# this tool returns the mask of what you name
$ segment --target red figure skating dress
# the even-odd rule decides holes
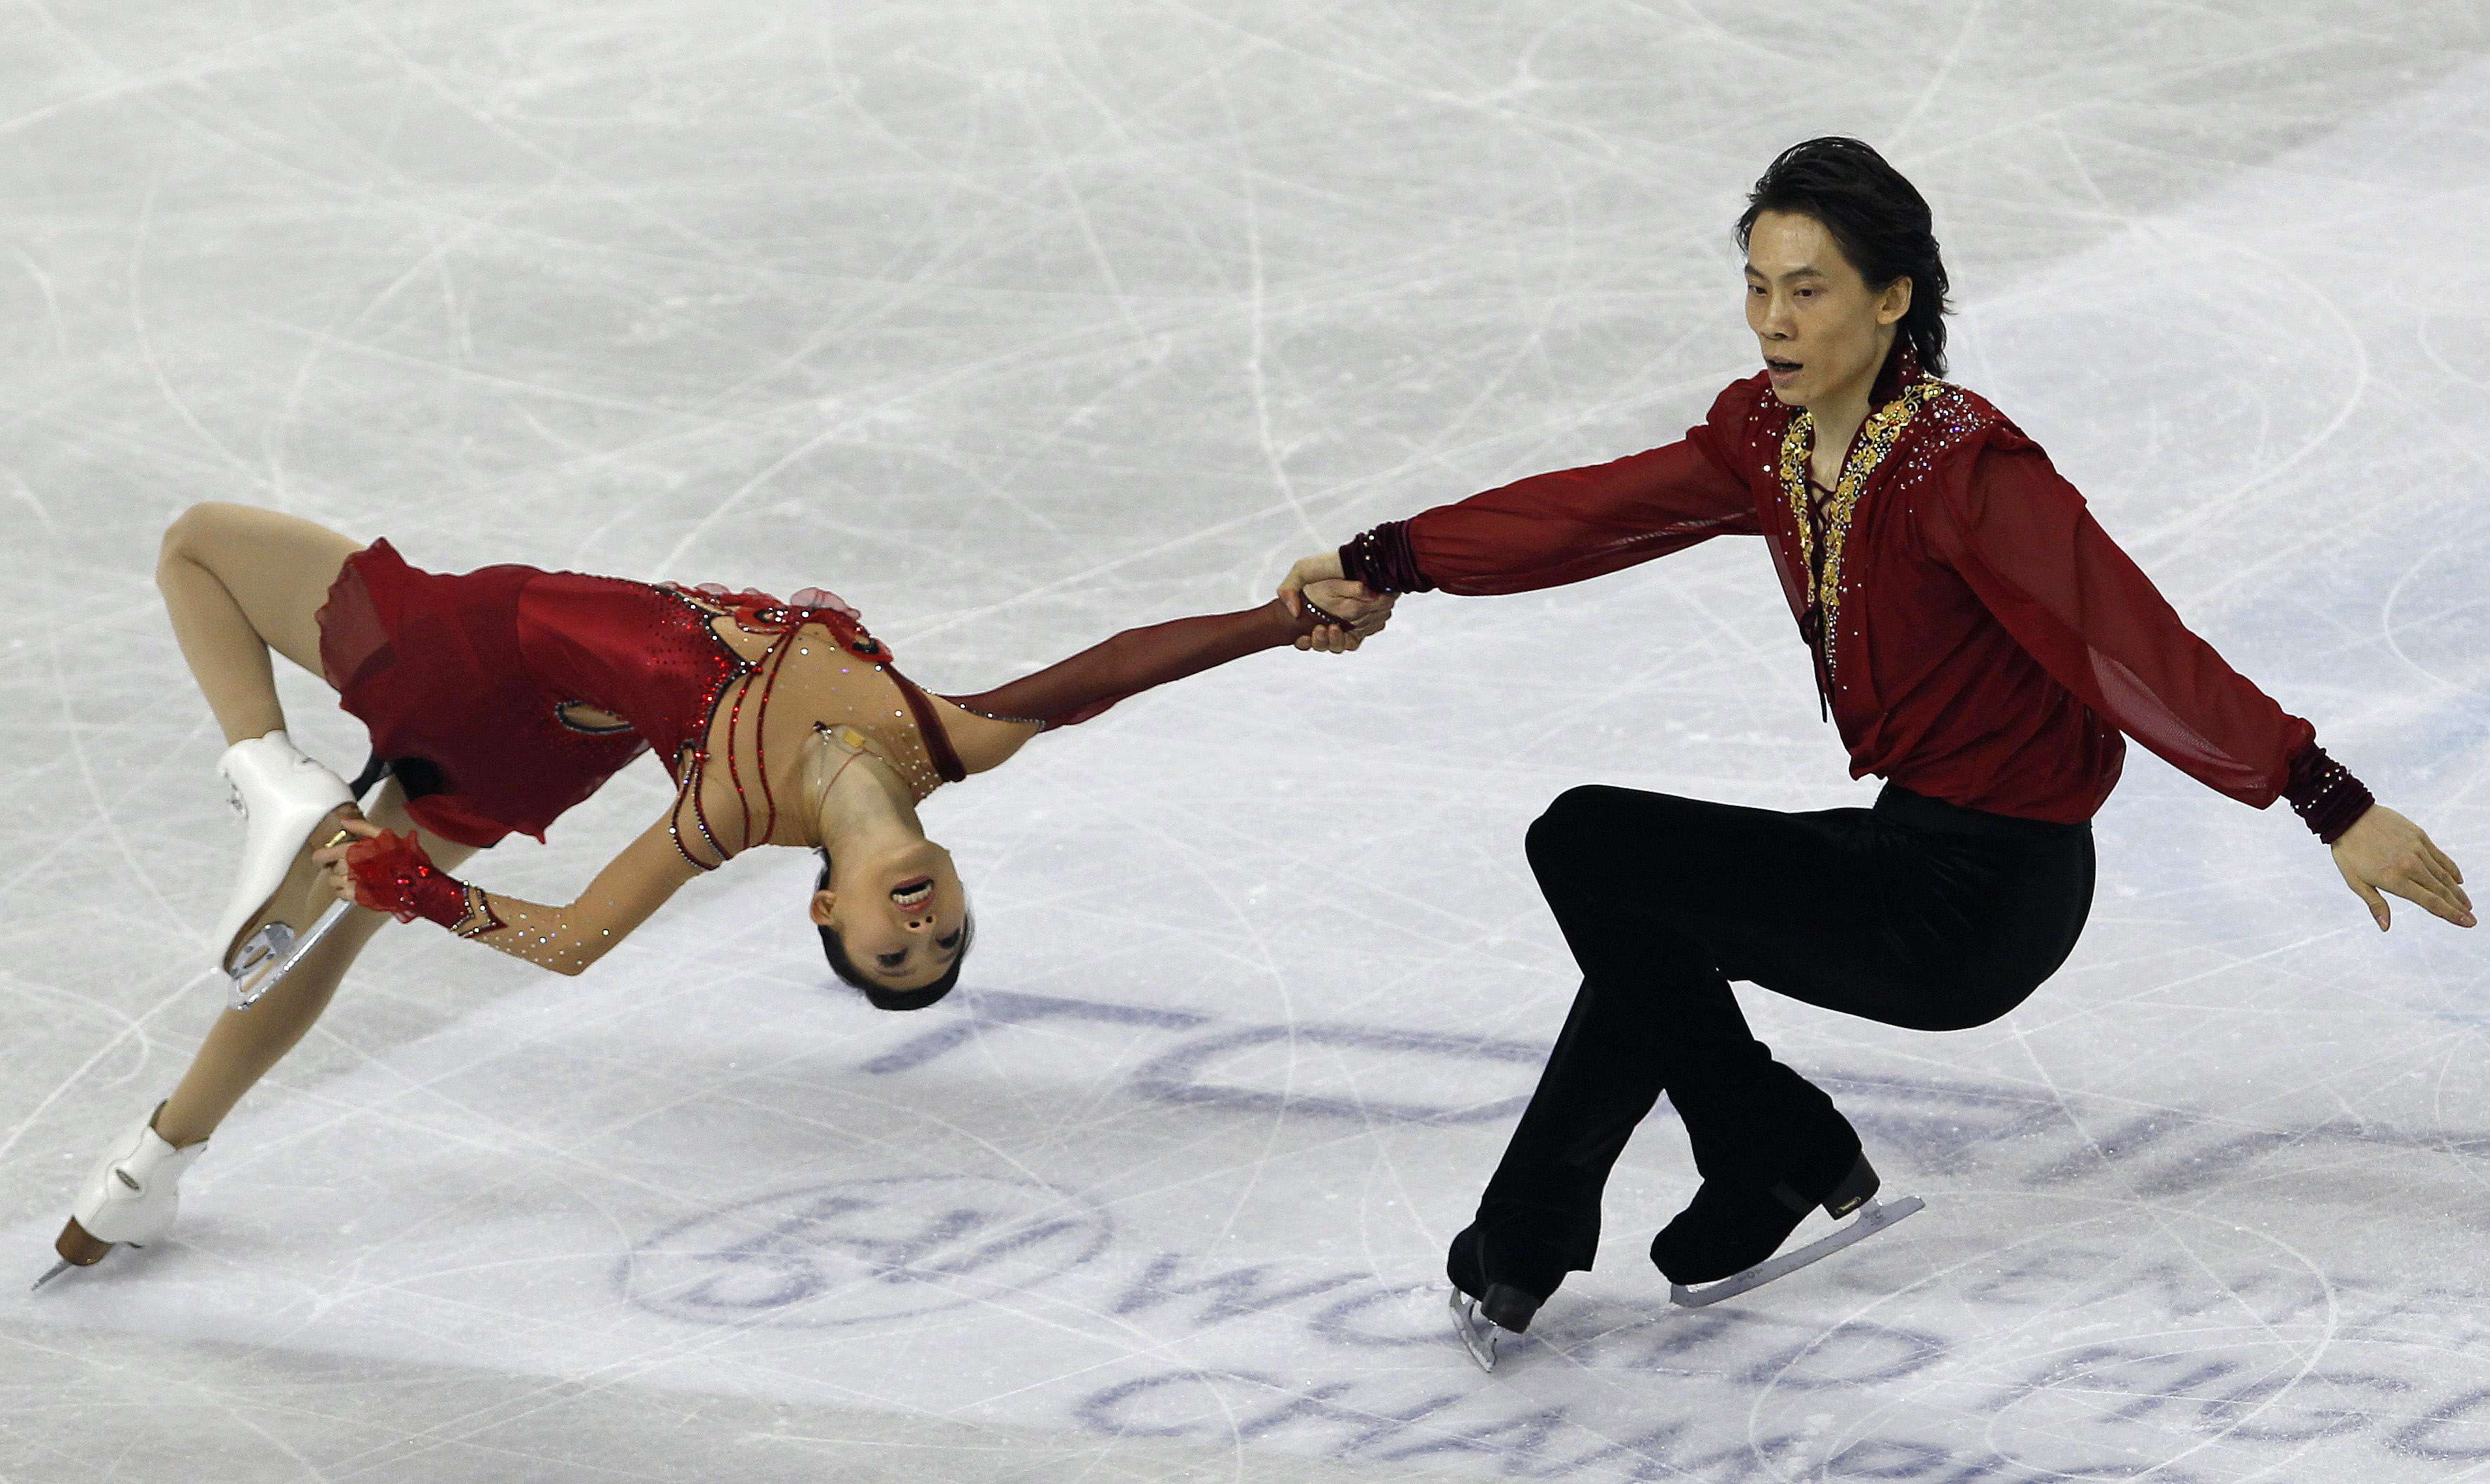
[[[323,667],[344,708],[367,725],[375,756],[398,775],[417,823],[446,840],[485,847],[514,831],[536,836],[643,752],[653,752],[679,785],[673,833],[684,858],[703,870],[777,833],[778,804],[768,788],[769,756],[823,721],[856,728],[921,798],[968,773],[950,735],[961,712],[1052,728],[1090,719],[1128,695],[1294,639],[1321,620],[1291,617],[1279,603],[1127,631],[1043,671],[973,697],[931,698],[895,670],[890,653],[834,595],[807,587],[793,599],[504,565],[450,576],[413,568],[384,539],[349,557],[318,616]]]

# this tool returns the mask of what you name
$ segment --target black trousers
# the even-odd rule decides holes
[[[1599,1236],[1599,1203],[1609,1172],[1635,1127],[1665,1090],[1682,1119],[1701,1176],[1772,1184],[1783,1171],[1792,1130],[1841,1127],[1825,1096],[1774,1058],[1750,1029],[1729,985],[1740,979],[1810,1004],[1888,1024],[1935,1031],[1980,1026],[2012,1010],[2068,957],[2087,918],[2095,880],[2091,827],[2033,821],[1965,809],[1888,785],[1871,808],[1787,813],[1605,786],[1577,787],[1558,797],[1528,833],[1528,859],[1584,978],[1535,1092],[1481,1201],[1480,1218],[1574,1270],[1588,1270]]]

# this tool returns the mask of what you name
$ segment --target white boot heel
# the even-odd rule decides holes
[[[245,845],[232,893],[218,922],[219,966],[231,980],[231,1006],[242,1010],[251,1005],[345,913],[345,902],[328,902],[316,922],[299,927],[282,919],[284,909],[304,899],[315,872],[306,846],[324,842],[310,839],[333,812],[355,804],[347,785],[335,773],[296,750],[284,730],[234,744],[219,761],[219,770],[229,783],[231,803],[246,825]]]
[[[160,1240],[171,1229],[179,1210],[178,1180],[205,1150],[207,1140],[177,1150],[155,1131],[153,1111],[112,1146],[90,1171],[73,1203],[72,1213],[55,1244],[64,1265],[83,1267],[95,1264],[115,1245],[142,1247]]]

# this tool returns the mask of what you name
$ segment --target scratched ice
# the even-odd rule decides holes
[[[217,1001],[192,975],[233,846],[209,772],[217,749],[149,586],[155,532],[192,499],[288,507],[451,569],[500,559],[844,592],[936,688],[991,683],[1133,622],[1254,600],[1293,556],[1437,499],[1671,438],[1746,360],[1724,224],[1773,147],[1832,128],[1883,143],[1934,198],[1961,297],[1958,369],[2045,443],[2193,622],[2461,860],[2490,861],[2483,429],[2490,424],[2490,18],[2471,0],[2394,7],[1892,7],[1246,6],[61,5],[1,6],[0,519],[21,565],[0,665],[0,985],[14,1027],[0,1101],[8,1245],[29,1280],[95,1146],[171,1084]],[[1445,1332],[1438,1270],[1572,990],[1518,849],[1524,823],[1561,786],[1593,779],[1789,808],[1857,803],[1759,552],[1728,541],[1588,587],[1498,602],[1419,598],[1360,656],[1270,656],[1132,704],[931,807],[973,882],[984,936],[966,987],[932,1013],[883,1016],[825,987],[792,855],[706,881],[587,979],[549,978],[420,928],[386,934],[319,1031],[217,1136],[171,1242],[0,1305],[0,1478],[432,1480],[446,1478],[2444,1480],[2490,1475],[2490,1117],[2480,942],[2406,910],[2381,939],[2288,813],[2242,811],[2140,754],[2099,825],[2103,874],[2090,933],[2060,977],[2003,1025],[1938,1039],[1751,1001],[1775,1047],[1834,1090],[1925,1215],[1839,1261],[1701,1315],[1670,1312],[1640,1248],[1691,1190],[1682,1139],[1663,1112],[1619,1171],[1604,1253],[1486,1379]],[[569,894],[662,798],[652,769],[472,873],[522,896]],[[300,735],[351,766],[353,728],[288,675]]]

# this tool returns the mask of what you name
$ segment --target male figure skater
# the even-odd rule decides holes
[[[1606,1178],[1634,1127],[1665,1090],[1686,1127],[1702,1184],[1649,1249],[1672,1285],[1761,1281],[1842,1243],[1832,1240],[1754,1272],[1812,1209],[1871,1213],[1878,1181],[1854,1130],[1829,1099],[1754,1039],[1729,988],[1732,979],[1887,1024],[1940,1031],[1988,1023],[2019,1004],[2067,958],[2086,920],[2095,877],[2090,819],[2113,788],[2129,736],[2209,786],[2258,809],[2286,797],[2385,929],[2389,892],[2467,928],[2476,923],[2456,864],[2318,748],[2310,723],[2286,713],[2192,634],[2033,442],[1981,396],[1944,383],[1947,275],[1922,195],[1868,145],[1838,136],[1797,144],[1771,163],[1739,220],[1748,312],[1765,369],[1727,387],[1683,441],[1603,465],[1539,475],[1373,529],[1292,569],[1281,592],[1346,576],[1380,592],[1512,593],[1590,579],[1724,534],[1761,535],[1811,656],[1822,706],[1851,753],[1852,774],[1888,780],[1873,808],[1786,813],[1604,786],[1570,789],[1529,830],[1527,857],[1584,977],[1540,1082],[1447,1267],[1465,1340],[1490,1364],[1496,1329],[1520,1331],[1567,1272],[1591,1267]]]

